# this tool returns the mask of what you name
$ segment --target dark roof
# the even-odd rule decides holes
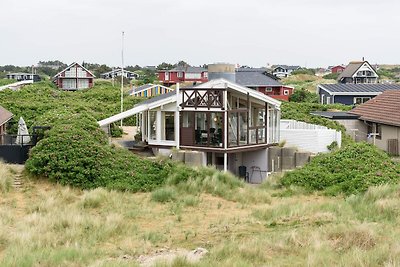
[[[238,68],[237,67],[236,72],[258,72],[263,73],[269,71],[265,68]]]
[[[261,72],[253,71],[238,71],[240,72],[236,72],[236,83],[240,84],[241,85],[249,87],[254,86],[281,86],[281,84],[277,81]]]
[[[364,120],[379,123],[390,125],[399,126],[400,128],[400,90],[389,90],[361,105],[350,111],[349,113],[359,115],[361,120]]]
[[[274,66],[274,69],[281,67],[281,68],[291,70],[296,70],[301,68],[300,66],[296,66],[282,65],[276,65],[278,66]]]
[[[0,107],[0,125],[2,125],[6,123],[8,121],[13,117],[13,114],[1,106]]]
[[[321,87],[319,88],[325,89],[334,94],[335,93],[349,93],[347,94],[356,93],[370,93],[374,94],[383,92],[387,90],[400,90],[400,84],[322,84],[318,86]]]
[[[177,93],[176,92],[175,90],[170,92],[169,92],[165,94],[158,95],[154,97],[148,99],[141,102],[136,105],[135,106],[135,107],[138,106],[146,104],[149,104],[160,100],[165,99]]]
[[[182,66],[178,66],[174,68],[168,71],[171,72],[179,72],[196,73],[201,73],[207,71],[205,68],[200,67]]]
[[[374,72],[376,70],[370,65],[368,61],[352,61],[354,62],[350,62],[343,71],[338,78],[338,80],[339,80],[343,79],[341,78],[352,77],[363,64],[366,63],[371,67]]]
[[[321,117],[335,120],[336,119],[358,119],[359,117],[358,115],[347,113],[349,112],[336,112],[318,111],[317,111],[309,113],[312,115],[319,116]]]

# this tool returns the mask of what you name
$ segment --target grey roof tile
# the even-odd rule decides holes
[[[320,87],[325,89],[333,93],[358,93],[363,92],[378,93],[383,92],[387,90],[400,90],[400,84],[321,84]]]
[[[281,83],[280,83],[274,79],[266,75],[261,72],[253,71],[238,71],[240,72],[236,72],[236,83],[237,83],[244,86],[250,87],[255,86],[281,86]]]

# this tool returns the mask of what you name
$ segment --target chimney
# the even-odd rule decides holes
[[[234,64],[216,63],[218,64],[209,64],[208,67],[208,79],[211,80],[218,79],[222,78],[232,82],[236,82],[236,77],[235,73],[236,69]]]

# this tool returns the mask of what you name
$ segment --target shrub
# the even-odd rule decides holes
[[[177,196],[177,195],[176,191],[172,188],[168,187],[164,188],[160,188],[152,192],[151,197],[152,200],[154,201],[163,203],[175,200]]]
[[[290,96],[289,101],[292,102],[303,102],[314,103],[318,103],[318,98],[317,94],[311,92],[305,89],[298,89],[293,91],[295,92]]]
[[[395,164],[387,154],[373,146],[366,143],[355,143],[346,147],[331,153],[317,156],[308,164],[302,168],[285,174],[280,182],[286,186],[295,185],[304,187],[310,191],[317,191],[324,190],[326,194],[336,195],[341,193],[348,194],[353,194],[366,191],[371,186],[397,182],[400,177],[400,169],[399,165]]]
[[[340,74],[341,73],[329,73],[331,74],[324,75],[323,78],[326,79],[337,80]]]
[[[30,152],[30,157],[26,163],[26,169],[34,175],[46,177],[53,181],[66,185],[70,185],[85,189],[104,187],[112,189],[135,191],[149,191],[161,185],[169,174],[169,165],[139,158],[127,150],[120,149],[109,146],[105,133],[99,128],[95,119],[87,114],[69,114],[66,110],[58,112],[51,112],[38,119],[47,121],[53,128],[47,132],[47,137],[39,142]]]
[[[337,141],[333,141],[330,145],[327,146],[327,149],[330,151],[336,150],[338,148],[338,144]]]

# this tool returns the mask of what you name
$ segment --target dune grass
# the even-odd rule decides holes
[[[139,266],[137,259],[142,255],[151,255],[161,250],[206,248],[209,252],[199,263],[191,263],[180,256],[171,263],[159,262],[155,266],[398,266],[400,262],[400,229],[397,224],[400,219],[400,185],[385,185],[370,188],[366,193],[344,197],[331,197],[314,194],[305,194],[296,187],[284,189],[278,187],[278,177],[258,187],[242,185],[229,189],[219,189],[220,180],[211,178],[207,181],[190,180],[186,183],[175,184],[172,180],[164,187],[151,193],[131,193],[105,190],[100,188],[86,191],[55,185],[42,180],[24,180],[24,189],[12,191],[0,196],[0,266]]]
[[[4,194],[8,192],[12,189],[13,177],[14,170],[13,169],[2,162],[0,160],[0,193]]]

